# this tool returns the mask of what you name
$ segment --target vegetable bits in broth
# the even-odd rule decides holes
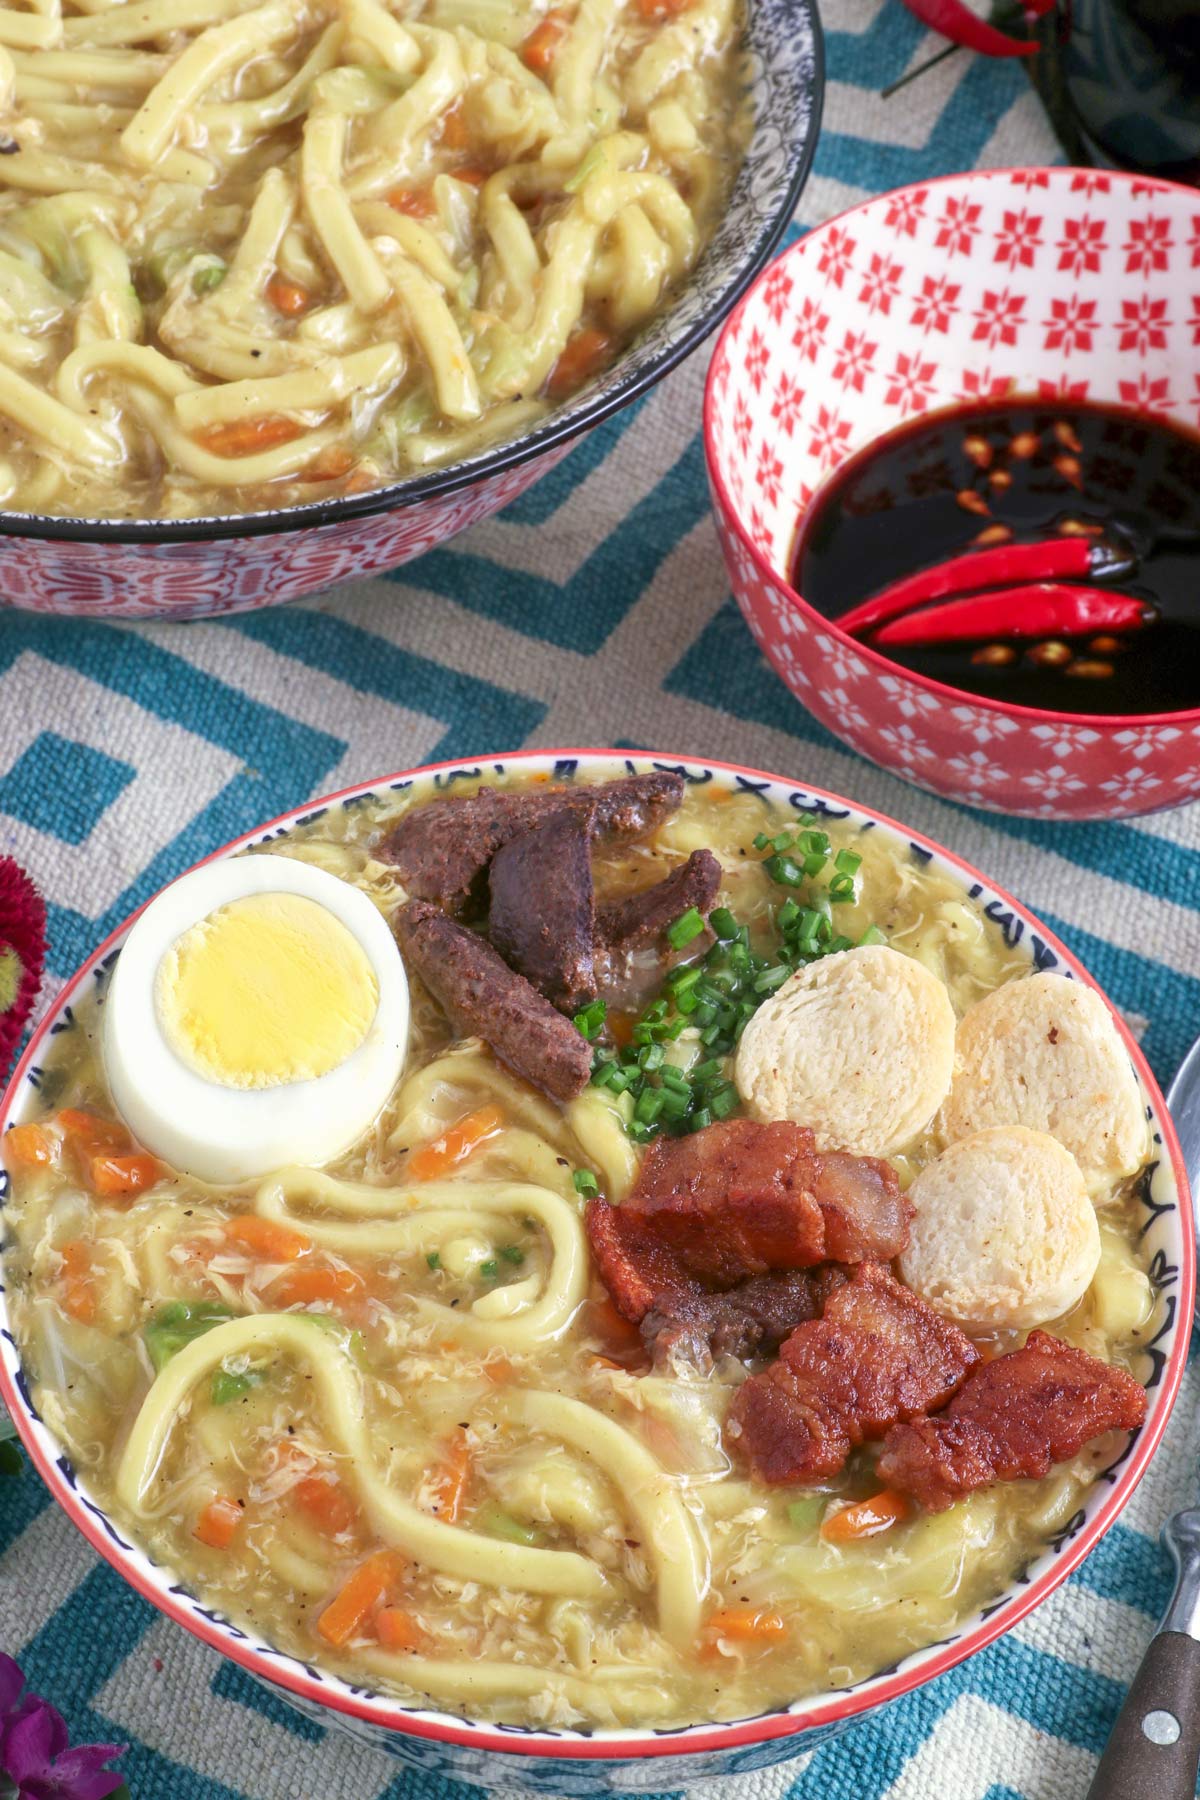
[[[740,160],[746,117],[735,65],[741,25],[736,0],[417,0],[395,7],[378,0],[145,0],[103,6],[57,2],[30,14],[0,7],[0,504],[12,510],[100,518],[179,518],[267,509],[368,490],[516,434],[607,367],[687,277],[718,217]]]
[[[350,804],[168,888],[132,928],[104,1000],[58,1037],[32,1114],[2,1140],[12,1183],[5,1279],[36,1402],[104,1510],[200,1595],[290,1653],[411,1701],[525,1725],[682,1724],[754,1713],[857,1679],[938,1638],[996,1593],[1074,1515],[1082,1491],[1144,1417],[1139,1347],[1153,1331],[1153,1295],[1138,1251],[1136,1186],[1148,1152],[1138,1087],[1105,1005],[1080,982],[1034,974],[954,882],[889,836],[663,770],[607,782],[526,780]]]
[[[908,668],[966,691],[1025,706],[1095,715],[1165,713],[1197,706],[1200,659],[1200,440],[1163,420],[1124,409],[1081,403],[1005,402],[919,419],[845,463],[818,497],[795,554],[794,585],[807,601],[861,640]]]

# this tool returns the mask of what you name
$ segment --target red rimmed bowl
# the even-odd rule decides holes
[[[903,668],[843,632],[797,595],[788,578],[798,527],[821,487],[846,458],[917,415],[1008,396],[1086,400],[1135,408],[1194,430],[1199,423],[1200,212],[1193,189],[1108,171],[1040,168],[952,175],[880,196],[813,230],[761,275],[720,334],[704,401],[706,454],[717,522],[735,596],[755,637],[791,691],[828,728],[870,760],[943,797],[1023,816],[1070,819],[1130,817],[1180,804],[1200,796],[1200,705],[1182,712],[1122,717],[1046,711],[973,696]]]
[[[815,153],[824,89],[823,47],[815,0],[756,0],[745,21],[744,65],[753,115],[753,130],[724,212],[688,280],[610,368],[520,435],[461,461],[360,494],[262,512],[177,519],[82,519],[0,510],[0,605],[51,614],[182,619],[267,607],[400,566],[508,505],[556,465],[579,436],[644,394],[707,338],[771,256],[792,217]]]
[[[1048,1536],[1042,1550],[999,1597],[963,1621],[947,1639],[850,1688],[821,1693],[755,1717],[679,1730],[553,1731],[482,1725],[365,1690],[279,1650],[204,1604],[170,1568],[158,1564],[98,1505],[59,1441],[34,1408],[0,1286],[0,1392],[49,1491],[89,1541],[137,1591],[172,1619],[323,1724],[341,1726],[420,1771],[486,1787],[519,1786],[557,1795],[588,1796],[615,1791],[652,1793],[771,1765],[809,1751],[861,1716],[924,1685],[1011,1629],[1060,1585],[1112,1525],[1136,1487],[1160,1441],[1183,1373],[1194,1298],[1196,1262],[1186,1170],[1163,1099],[1143,1058],[1117,1015],[1150,1119],[1156,1153],[1143,1186],[1144,1240],[1153,1281],[1163,1296],[1162,1325],[1149,1348],[1144,1375],[1150,1401],[1146,1424],[1095,1481],[1070,1525]],[[1032,967],[1054,970],[1095,985],[1067,950],[1022,906],[949,851],[883,816],[823,792],[737,765],[600,750],[533,750],[475,764],[443,764],[381,778],[297,809],[214,853],[213,861],[277,835],[324,808],[351,808],[365,797],[412,789],[431,797],[468,777],[495,776],[516,768],[569,781],[581,770],[604,779],[661,767],[681,770],[688,782],[768,795],[784,806],[871,826],[903,855],[934,864],[979,905]],[[0,1133],[35,1112],[41,1059],[49,1037],[73,1026],[72,1004],[102,986],[131,925],[131,917],[94,952],[44,1017],[0,1104]],[[0,1168],[0,1208],[9,1178]]]

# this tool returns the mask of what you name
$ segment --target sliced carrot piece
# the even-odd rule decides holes
[[[356,466],[356,458],[347,447],[337,444],[326,446],[301,472],[301,480],[320,482],[344,479]]]
[[[442,1135],[410,1153],[405,1172],[417,1181],[431,1180],[446,1173],[466,1160],[488,1140],[499,1133],[503,1126],[503,1116],[498,1106],[489,1104],[461,1118]]]
[[[637,0],[637,10],[643,19],[649,22],[661,22],[677,17],[689,7],[693,0]]]
[[[91,1158],[89,1177],[92,1188],[98,1196],[109,1198],[129,1198],[155,1184],[160,1172],[160,1165],[157,1159],[145,1153],[135,1153],[128,1155],[98,1155]]]
[[[547,391],[551,398],[564,398],[573,392],[610,360],[616,347],[615,342],[608,334],[594,327],[584,327],[573,333],[551,371],[547,381]]]
[[[424,1633],[409,1613],[403,1609],[395,1607],[384,1607],[378,1612],[375,1623],[379,1642],[384,1648],[397,1651],[409,1651],[419,1649],[424,1643]]]
[[[452,1432],[444,1444],[440,1461],[427,1483],[431,1497],[431,1509],[442,1522],[453,1524],[457,1523],[463,1511],[471,1478],[471,1452],[465,1431],[460,1428]]]
[[[512,1362],[501,1352],[490,1354],[482,1366],[482,1372],[489,1381],[498,1386],[505,1385],[514,1379],[515,1372]]]
[[[62,1307],[71,1317],[84,1324],[92,1324],[95,1320],[97,1305],[95,1291],[92,1282],[92,1262],[88,1245],[79,1241],[72,1241],[60,1246],[59,1253],[62,1259],[62,1268],[59,1276]]]
[[[386,196],[388,204],[395,210],[407,216],[417,219],[429,219],[436,213],[436,203],[431,189],[397,188]]]
[[[765,1644],[780,1641],[788,1636],[788,1626],[782,1615],[774,1609],[766,1608],[759,1609],[735,1606],[718,1610],[708,1617],[703,1631],[710,1642],[722,1638],[729,1641]]]
[[[312,1240],[300,1231],[254,1214],[246,1214],[230,1220],[225,1229],[226,1239],[268,1261],[293,1262],[312,1250]]]
[[[362,1276],[350,1268],[310,1267],[304,1263],[285,1269],[271,1285],[272,1298],[284,1307],[318,1301],[334,1302],[360,1299],[366,1294],[366,1284]]]
[[[910,1508],[904,1496],[892,1490],[884,1490],[876,1495],[854,1502],[828,1515],[821,1524],[820,1535],[825,1541],[836,1544],[855,1542],[878,1535],[906,1517]]]
[[[38,1124],[26,1124],[13,1127],[0,1140],[5,1162],[9,1169],[50,1166],[54,1159],[54,1146],[45,1131]]]
[[[127,1130],[119,1123],[82,1109],[68,1108],[57,1113],[56,1122],[71,1146],[81,1154],[87,1156],[106,1151],[123,1151],[129,1147],[130,1139]]]
[[[276,310],[287,317],[298,317],[308,310],[312,303],[312,298],[308,291],[298,283],[277,272],[266,285],[266,297]]]
[[[357,1506],[336,1477],[311,1474],[301,1478],[292,1490],[296,1502],[310,1519],[329,1535],[336,1536],[349,1529],[357,1522],[359,1516]]]
[[[281,415],[269,415],[259,418],[233,421],[210,426],[197,433],[195,440],[200,447],[219,456],[234,457],[251,455],[291,441],[304,433],[306,427],[297,421]]]
[[[362,1631],[371,1615],[401,1578],[405,1566],[404,1559],[395,1551],[380,1551],[371,1556],[353,1572],[335,1597],[326,1607],[317,1622],[317,1629],[329,1644],[340,1647]]]
[[[470,137],[463,105],[461,99],[454,102],[443,115],[440,136],[441,142],[444,147],[451,150],[462,150],[468,147]]]
[[[202,1509],[194,1528],[194,1535],[203,1543],[212,1548],[223,1550],[229,1548],[242,1522],[244,1509],[235,1498],[225,1495],[217,1495]]]
[[[546,74],[552,67],[569,25],[569,18],[563,11],[553,10],[548,12],[539,24],[525,39],[520,48],[520,54],[527,67],[539,74]]]

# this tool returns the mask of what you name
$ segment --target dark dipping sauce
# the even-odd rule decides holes
[[[1139,630],[1021,638],[991,632],[970,641],[932,646],[875,645],[892,662],[967,692],[1035,708],[1093,714],[1169,713],[1200,706],[1200,438],[1133,410],[1077,403],[1055,404],[1026,400],[966,408],[911,422],[848,460],[822,489],[797,544],[793,584],[807,602],[832,621],[897,580],[971,552],[1076,535],[1133,557],[1133,571],[1082,583],[1151,602],[1158,615]],[[874,645],[874,631],[864,630],[860,640]],[[965,582],[955,595],[977,591]]]

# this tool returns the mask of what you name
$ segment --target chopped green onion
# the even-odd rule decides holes
[[[175,1300],[160,1308],[143,1327],[143,1337],[155,1371],[160,1372],[174,1355],[200,1336],[234,1316],[231,1309],[221,1304],[208,1302],[190,1303]]]
[[[210,1388],[211,1403],[221,1407],[246,1394],[264,1378],[260,1371],[234,1372],[221,1367],[213,1372]]]
[[[495,1279],[499,1273],[499,1262],[494,1259],[489,1259],[480,1263],[478,1273],[485,1279]]]
[[[713,1115],[710,1109],[706,1107],[702,1107],[689,1116],[688,1123],[690,1131],[695,1132],[706,1128],[712,1123]]]
[[[784,852],[790,850],[794,843],[794,837],[792,833],[787,831],[782,831],[771,840],[772,848],[777,852]]]
[[[427,1252],[426,1259],[427,1265],[432,1272],[441,1269],[441,1262],[440,1253],[436,1251]]]
[[[788,1520],[796,1530],[806,1530],[818,1524],[824,1515],[829,1498],[823,1494],[810,1494],[803,1498],[792,1502],[787,1507]]]
[[[596,999],[574,1015],[573,1022],[586,1040],[591,1041],[598,1035],[605,1022],[607,1009],[606,1004],[602,999]]]
[[[486,1533],[521,1545],[534,1546],[542,1541],[539,1533],[533,1528],[518,1521],[505,1511],[490,1502],[478,1513],[476,1521]]]
[[[741,1100],[737,1090],[731,1082],[723,1082],[708,1092],[707,1103],[714,1116],[719,1119],[726,1118],[735,1111]]]
[[[756,978],[754,982],[754,990],[764,996],[774,991],[784,984],[793,972],[786,964],[780,964],[770,968]]]
[[[198,297],[215,290],[222,284],[228,271],[223,263],[211,262],[200,268],[193,274],[191,284],[193,294]]]
[[[576,1169],[573,1173],[573,1184],[576,1192],[582,1195],[590,1197],[597,1195],[599,1191],[598,1181],[594,1173],[587,1169]]]
[[[678,950],[683,948],[703,932],[705,928],[704,918],[696,907],[692,906],[684,913],[667,929],[666,936],[671,947]]]
[[[843,849],[838,851],[835,857],[835,868],[837,872],[852,877],[856,875],[862,863],[862,855],[847,849]]]
[[[763,867],[770,879],[783,885],[792,886],[799,886],[804,878],[804,870],[789,856],[775,854],[765,860]]]
[[[715,909],[710,915],[709,923],[721,941],[727,942],[737,938],[739,931],[738,921],[728,908],[721,907]]]
[[[661,1070],[661,1080],[664,1088],[676,1091],[686,1091],[690,1089],[691,1083],[687,1074],[681,1068],[669,1063],[665,1063]]]
[[[637,1060],[639,1065],[644,1071],[651,1072],[660,1068],[665,1060],[665,1052],[661,1043],[653,1042],[639,1049]]]
[[[874,924],[870,924],[858,939],[860,945],[880,944],[886,941],[884,933]]]
[[[759,851],[762,851],[770,847],[772,840],[768,834],[761,832],[753,838],[753,848]]]
[[[830,879],[829,892],[831,900],[835,902],[852,901],[855,896],[855,883],[852,876],[836,875]]]
[[[647,1087],[638,1098],[635,1107],[635,1120],[639,1123],[647,1125],[654,1123],[662,1109],[664,1104],[664,1091],[660,1088]]]
[[[509,1244],[501,1247],[499,1253],[501,1258],[512,1265],[519,1266],[525,1262],[525,1251],[518,1245]],[[578,1187],[578,1176],[580,1172],[576,1172],[576,1184]]]

